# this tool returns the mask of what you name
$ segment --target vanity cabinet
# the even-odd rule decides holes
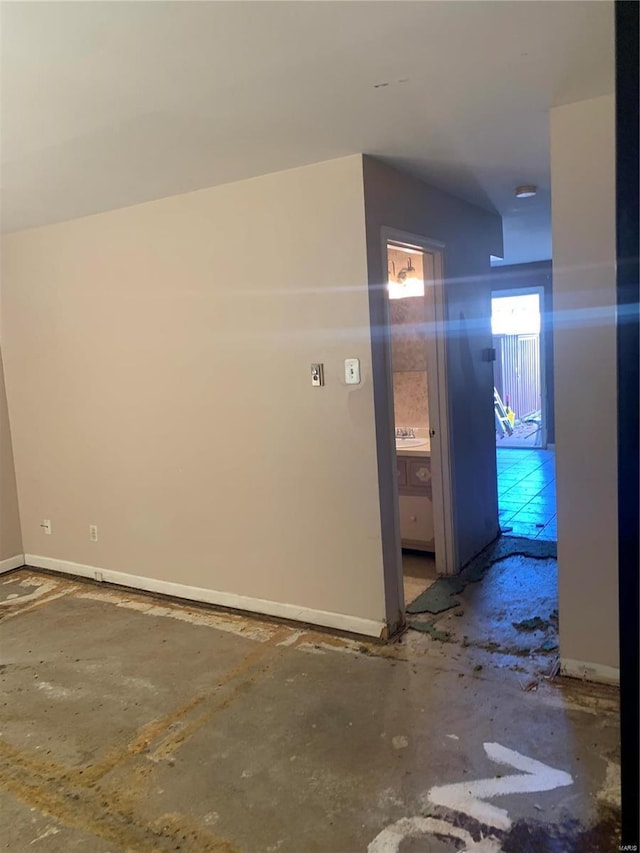
[[[435,551],[434,540],[431,473],[431,461],[428,456],[397,456],[397,471],[399,494],[399,506],[401,541],[403,547],[431,552]]]

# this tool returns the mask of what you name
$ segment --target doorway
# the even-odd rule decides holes
[[[494,372],[494,404],[497,448],[547,448],[544,327],[542,322],[544,291],[542,286],[508,291],[493,291],[491,302],[491,314],[493,345],[495,351]]]
[[[412,602],[435,581],[440,573],[446,573],[448,561],[447,538],[450,519],[445,510],[448,463],[444,458],[447,449],[443,442],[442,372],[444,367],[443,341],[439,339],[441,309],[438,292],[441,264],[440,251],[435,247],[397,238],[386,240],[384,247],[387,265],[386,308],[394,439],[396,482],[397,535],[401,551],[399,560],[401,597],[403,604]]]
[[[541,286],[509,290],[493,291],[491,300],[493,345],[496,355],[494,363],[494,402],[500,527],[503,534],[533,539],[557,540],[557,535],[554,451],[547,449],[545,346],[543,316],[544,290]]]

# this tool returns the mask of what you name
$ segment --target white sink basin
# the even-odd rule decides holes
[[[396,438],[396,449],[402,449],[412,447],[417,447],[422,446],[427,444],[427,439],[417,438]]]

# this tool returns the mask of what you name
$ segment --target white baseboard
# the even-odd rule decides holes
[[[25,565],[25,554],[18,554],[11,557],[0,561],[0,574],[19,568]]]
[[[561,674],[589,681],[618,685],[620,682],[620,669],[605,665],[561,658],[560,663]]]
[[[295,621],[372,637],[379,638],[386,632],[386,622],[309,608],[283,603],[170,582],[32,554],[24,554],[24,561],[28,566],[99,580],[143,591],[152,592],[233,609]]]

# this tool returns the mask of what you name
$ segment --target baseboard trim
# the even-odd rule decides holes
[[[1,574],[20,568],[25,565],[25,554],[18,554],[0,561],[0,574]]]
[[[386,622],[309,608],[241,595],[185,585],[57,559],[31,554],[24,554],[24,561],[29,566],[106,582],[142,591],[151,592],[232,609],[294,621],[376,638],[384,637],[387,629]]]
[[[620,681],[620,669],[600,664],[561,658],[560,665],[561,674],[567,676],[595,682],[610,684],[619,685]]]

